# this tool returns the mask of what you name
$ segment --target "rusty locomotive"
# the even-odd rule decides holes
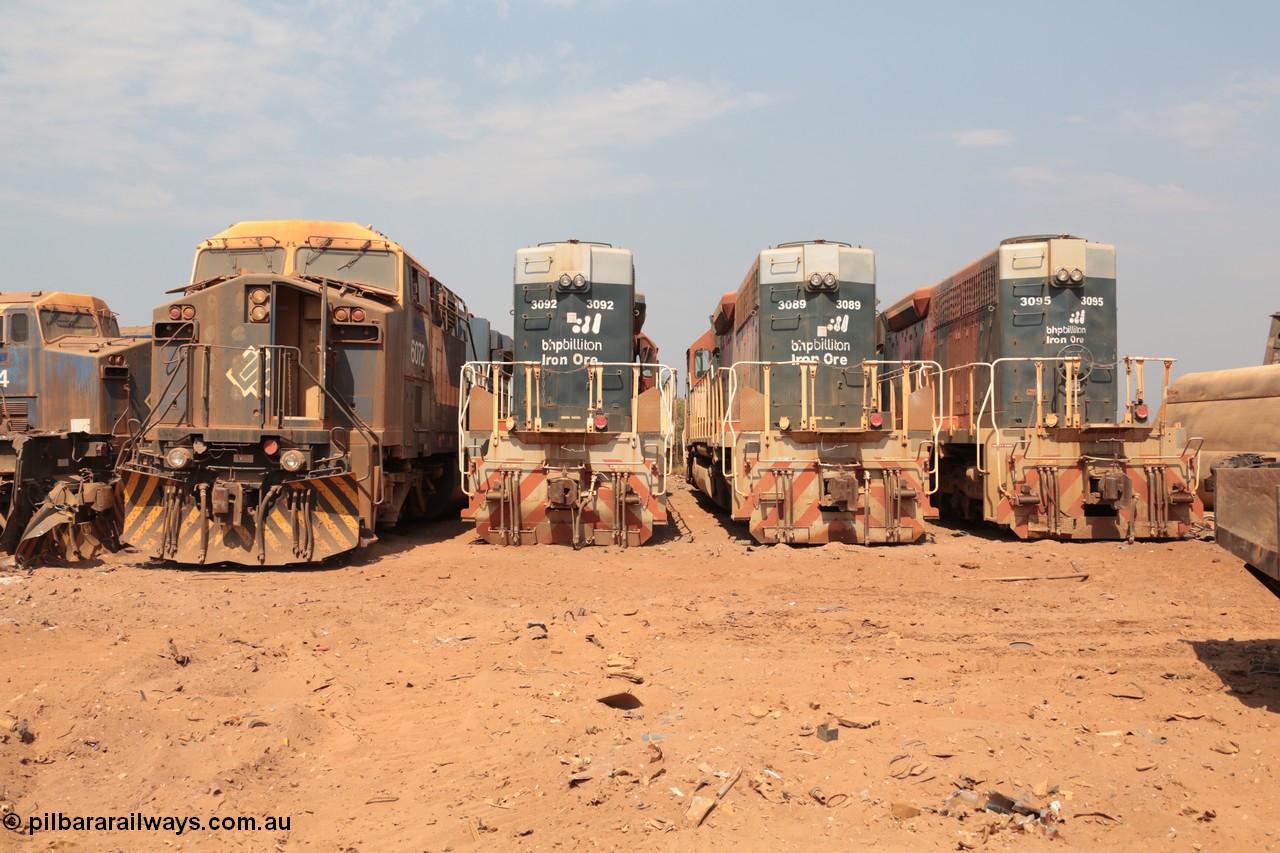
[[[477,352],[467,305],[398,244],[375,230],[350,223],[290,220],[239,223],[197,247],[191,283],[154,311],[151,412],[121,465],[124,515],[122,539],[150,556],[186,563],[228,562],[267,566],[317,562],[371,542],[377,529],[407,517],[432,517],[459,505],[461,497],[456,467],[457,377],[461,364]]]
[[[667,524],[666,494],[674,435],[674,371],[657,363],[657,347],[641,332],[645,311],[643,296],[635,290],[633,253],[610,245],[572,240],[519,249],[516,254],[514,277],[514,361],[479,361],[467,364],[461,374],[459,467],[470,502],[463,516],[475,523],[478,536],[493,544],[640,545],[650,540],[656,527]]]
[[[934,359],[943,367],[941,375],[905,392],[943,400],[938,412],[939,510],[956,517],[990,522],[1012,530],[1020,538],[1098,539],[1181,538],[1203,522],[1203,506],[1196,496],[1198,444],[1167,419],[1163,406],[1153,415],[1147,402],[1144,374],[1149,367],[1162,371],[1162,400],[1173,359],[1117,358],[1116,281],[1115,247],[1066,235],[1007,238],[997,249],[938,284],[915,291],[880,313],[886,358]]]
[[[36,291],[0,294],[0,513],[0,548],[24,562],[90,559],[104,548],[115,548],[118,532],[118,515],[113,485],[116,454],[128,434],[129,425],[145,415],[150,342],[122,336],[115,317],[100,298],[79,294]]]
[[[874,253],[869,249],[821,240],[780,245],[760,252],[738,289],[723,296],[711,318],[712,326],[688,351],[685,447],[688,482],[749,525],[752,537],[766,543],[821,543],[834,541],[867,544],[911,542],[923,537],[931,487],[926,474],[933,449],[929,414],[896,405],[885,384],[921,381],[917,374],[938,369],[922,361],[884,361],[876,359],[876,285]],[[922,418],[923,436],[912,430],[912,417]]]

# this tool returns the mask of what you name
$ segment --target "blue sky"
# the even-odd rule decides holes
[[[0,248],[10,267],[4,289],[55,288],[99,293],[130,324],[146,323],[164,291],[187,281],[195,244],[234,221],[267,218],[341,219],[373,225],[404,245],[480,313],[508,330],[513,252],[520,246],[572,236],[633,248],[639,284],[649,301],[649,329],[668,363],[678,364],[722,292],[735,288],[761,247],[821,236],[875,249],[882,304],[937,281],[1016,234],[1066,232],[1117,245],[1122,352],[1181,358],[1177,373],[1258,363],[1280,294],[1269,271],[1280,233],[1280,59],[1280,3],[774,3],[703,0],[440,0],[433,2],[168,2],[0,0]]]

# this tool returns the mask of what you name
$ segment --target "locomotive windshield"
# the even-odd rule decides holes
[[[396,258],[391,252],[375,250],[327,248],[328,247],[298,247],[295,265],[298,274],[362,284],[379,289],[394,292],[398,291],[397,274],[398,266]]]
[[[229,276],[247,273],[280,273],[284,270],[285,249],[280,247],[224,248],[207,248],[198,254],[193,281],[200,282],[221,276]]]
[[[93,312],[61,309],[40,309],[39,314],[42,335],[45,342],[50,343],[66,337],[95,337],[101,334],[97,317]]]

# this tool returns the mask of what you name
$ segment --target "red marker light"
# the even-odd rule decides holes
[[[1144,422],[1149,418],[1149,407],[1145,404],[1139,404],[1134,407],[1134,415],[1137,420]]]
[[[279,449],[278,441],[274,438],[268,437],[262,442],[262,448],[267,455],[274,455]]]
[[[605,431],[608,426],[608,417],[602,414],[600,414],[595,416],[594,421],[594,425],[597,431]]]
[[[883,427],[884,423],[883,414],[876,412],[869,415],[869,425],[874,429],[879,429]]]

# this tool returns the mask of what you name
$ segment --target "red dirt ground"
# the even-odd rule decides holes
[[[1280,601],[1213,543],[1022,543],[983,531],[940,528],[926,544],[895,547],[756,547],[685,491],[673,499],[694,534],[639,549],[500,548],[476,543],[470,529],[451,521],[384,537],[363,560],[344,567],[287,571],[193,570],[146,564],[126,552],[97,568],[0,572],[0,809],[27,821],[44,816],[288,816],[290,830],[3,832],[0,850],[241,850],[691,849],[1077,849],[1276,850],[1279,674],[1248,674],[1253,660],[1280,664]],[[1046,811],[1044,819],[977,808],[991,791]],[[694,798],[714,805],[700,825],[687,816]],[[999,577],[1084,575],[1089,577],[1002,583]],[[959,789],[972,790],[977,804],[948,800]],[[830,722],[835,740],[816,736]]]

